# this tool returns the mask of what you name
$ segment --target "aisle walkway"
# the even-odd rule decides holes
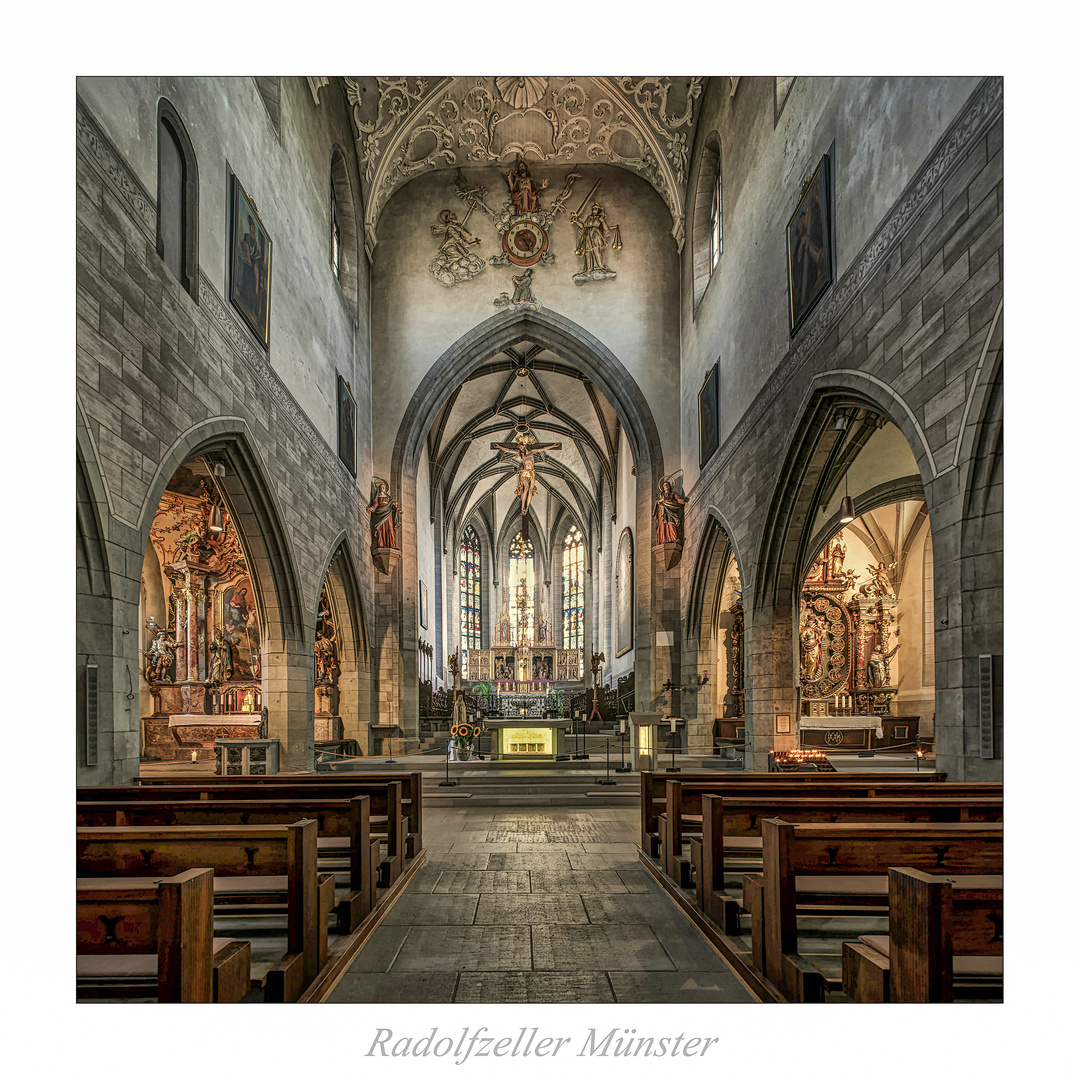
[[[443,1003],[622,1002],[749,1002],[755,1000],[705,939],[667,897],[637,860],[638,809],[563,810],[552,808],[506,810],[478,808],[424,810],[424,833],[427,861],[329,996],[329,1002]]]

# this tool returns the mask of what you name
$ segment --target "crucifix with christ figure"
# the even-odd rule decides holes
[[[491,449],[513,454],[519,458],[520,464],[518,472],[519,478],[514,494],[520,496],[522,517],[522,540],[528,539],[528,513],[531,502],[538,489],[535,472],[535,454],[551,450],[562,450],[561,442],[539,443],[526,425],[519,424],[512,443],[490,443]]]

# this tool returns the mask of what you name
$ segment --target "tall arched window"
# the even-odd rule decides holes
[[[481,632],[481,557],[479,536],[471,525],[464,530],[459,552],[461,644],[464,649],[479,649],[482,643]]]
[[[198,233],[198,175],[194,152],[183,124],[175,110],[167,100],[160,99],[158,113],[158,204],[156,250],[168,268],[192,297],[197,299]]]
[[[722,248],[722,207],[721,172],[718,164],[713,190],[710,223],[711,266],[714,271],[718,264]]]
[[[510,574],[508,587],[511,629],[513,639],[516,643],[519,639],[519,624],[523,621],[523,631],[526,642],[531,644],[534,610],[534,576],[535,554],[532,540],[523,540],[520,531],[511,542],[509,552],[509,564]],[[523,609],[519,601],[523,595],[525,602]]]
[[[563,549],[563,648],[582,648],[584,641],[584,538],[575,524],[566,534]]]
[[[331,265],[335,276],[340,279],[341,265],[340,257],[341,253],[341,230],[338,215],[337,198],[333,183],[331,183],[330,202],[330,251]]]

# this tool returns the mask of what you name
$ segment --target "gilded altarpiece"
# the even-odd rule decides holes
[[[900,645],[894,644],[897,600],[885,567],[868,568],[869,581],[856,587],[860,576],[843,566],[847,550],[842,531],[826,544],[805,581],[800,606],[799,633],[800,655],[800,684],[806,715],[820,717],[831,715],[889,716],[897,689],[892,683],[890,662]]]
[[[150,530],[150,540],[157,562],[165,604],[164,623],[155,614],[147,617],[143,673],[151,700],[150,714],[142,717],[143,756],[150,760],[187,759],[194,750],[196,757],[208,757],[217,738],[257,736],[261,725],[261,634],[255,592],[234,524],[209,479],[182,466],[165,491]]]

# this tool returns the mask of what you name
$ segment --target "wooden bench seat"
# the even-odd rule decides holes
[[[840,911],[847,911],[851,904],[888,905],[892,886],[889,867],[909,866],[926,874],[996,875],[1002,871],[1003,831],[999,824],[970,823],[905,825],[852,823],[798,824],[771,817],[762,823],[763,873],[744,877],[743,902],[751,909],[754,964],[789,1001],[822,1001],[825,986],[819,971],[797,953],[797,919],[802,901],[827,910],[834,900]],[[852,893],[851,877],[874,878],[862,892]]]
[[[694,878],[698,907],[728,934],[738,933],[739,903],[726,894],[725,877],[730,871],[756,869],[761,852],[761,823],[772,815],[793,822],[942,823],[968,821],[1000,822],[1004,813],[1001,796],[973,795],[967,800],[950,793],[939,797],[939,792],[954,785],[937,785],[919,797],[908,791],[895,798],[891,790],[881,789],[873,796],[820,798],[816,792],[805,794],[786,790],[770,795],[753,792],[728,796],[695,789],[688,794],[672,793],[672,799],[697,800],[704,813],[683,815],[681,829],[673,831],[666,814],[662,815],[665,839],[662,849],[665,872],[683,888]],[[686,860],[681,853],[683,836],[690,836],[690,857]]]
[[[320,788],[342,797],[349,786],[396,782],[401,782],[403,791],[402,806],[409,820],[406,858],[413,858],[422,847],[422,773],[418,771],[405,772],[369,770],[351,770],[343,772],[323,773],[294,773],[236,777],[218,777],[170,775],[137,778],[136,787],[173,786],[187,785],[205,788],[208,782],[234,784],[240,789],[286,784],[303,786],[312,789]]]
[[[889,934],[860,936],[857,942],[843,943],[843,984],[846,995],[859,1002],[945,1003],[953,1001],[956,983],[998,991],[1003,979],[1002,921],[1003,915],[1003,878],[999,875],[955,875],[933,874],[907,867],[889,868]]]
[[[376,887],[382,862],[380,845],[387,832],[387,817],[378,815],[372,822],[369,795],[336,798],[276,799],[192,799],[196,792],[184,789],[187,799],[181,801],[140,799],[76,803],[77,824],[85,826],[129,825],[148,826],[251,824],[284,824],[304,818],[314,818],[319,830],[318,846],[320,868],[348,878],[348,890],[335,906],[338,932],[351,933],[376,905]],[[390,879],[388,866],[382,876]],[[153,789],[166,794],[169,789]]]
[[[156,782],[147,784],[100,787],[82,787],[77,790],[78,801],[169,802],[208,800],[245,801],[277,804],[311,799],[338,800],[366,794],[371,799],[369,812],[373,834],[383,837],[387,851],[381,875],[389,885],[404,872],[405,859],[422,849],[422,836],[418,829],[421,819],[419,797],[411,801],[406,795],[408,775],[389,778],[361,778],[342,783],[324,783],[321,776],[302,782],[283,779],[279,776],[247,778],[175,777],[176,783]]]
[[[170,877],[80,879],[76,891],[76,991],[79,998],[153,997],[162,1002],[238,1002],[250,991],[250,943],[227,938],[213,938],[212,869],[194,868]]]
[[[78,827],[76,872],[79,878],[122,878],[143,875],[175,875],[196,867],[208,867],[213,873],[203,886],[211,904],[278,899],[287,912],[287,952],[268,972],[264,983],[267,1001],[296,1001],[327,960],[327,919],[334,902],[334,876],[317,874],[317,826],[315,820],[305,819],[290,824],[145,827]],[[233,892],[216,889],[218,877],[243,879]],[[258,879],[264,877],[275,878],[276,893]]]

